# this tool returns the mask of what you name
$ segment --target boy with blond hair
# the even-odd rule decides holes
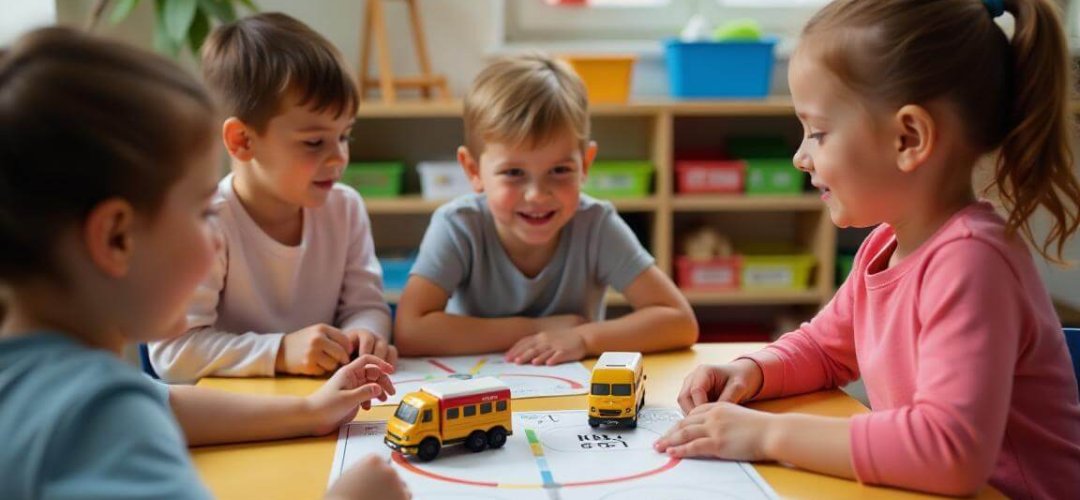
[[[506,359],[518,363],[555,364],[615,350],[654,351],[691,346],[697,339],[697,324],[689,304],[668,277],[663,274],[612,205],[579,193],[598,148],[590,139],[588,105],[584,84],[565,64],[537,55],[499,61],[486,68],[475,80],[464,102],[465,145],[458,149],[458,159],[476,192],[453,200],[435,211],[399,305],[395,328],[397,347],[405,355],[443,355],[506,351]],[[604,321],[604,294],[609,286],[624,294],[635,312],[614,320]]]
[[[370,353],[393,364],[398,354],[389,344],[390,315],[382,296],[381,268],[375,256],[368,216],[361,197],[352,189],[336,183],[349,160],[349,141],[358,99],[357,89],[336,49],[327,40],[302,23],[281,13],[255,15],[215,29],[204,46],[202,65],[205,80],[228,114],[222,128],[223,141],[232,161],[232,173],[221,180],[213,207],[218,215],[215,227],[220,247],[210,277],[201,284],[188,310],[188,333],[176,338],[150,344],[150,356],[157,373],[170,382],[187,382],[206,376],[272,376],[276,373],[316,375],[332,372],[356,354]]]

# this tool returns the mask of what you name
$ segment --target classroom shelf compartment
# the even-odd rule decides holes
[[[722,195],[708,195],[679,194],[674,197],[672,203],[674,210],[681,212],[752,211],[820,211],[825,207],[817,193],[796,196],[748,196],[740,194]]]

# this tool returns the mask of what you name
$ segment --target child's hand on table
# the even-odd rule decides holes
[[[353,419],[361,407],[366,410],[370,409],[372,399],[377,398],[381,401],[387,400],[388,396],[396,393],[388,374],[393,372],[393,367],[388,363],[369,354],[364,354],[340,369],[321,387],[314,393],[307,397],[308,413],[315,419],[314,434],[321,435],[331,432]]]
[[[358,329],[344,331],[344,333],[356,348],[353,352],[359,355],[370,354],[385,361],[395,367],[398,356],[397,349],[380,336],[368,330]]]
[[[530,363],[534,365],[556,365],[564,362],[580,360],[588,353],[583,336],[574,328],[588,322],[584,317],[577,315],[557,315],[538,319],[539,325],[539,332],[521,339],[508,350],[505,356],[505,360],[519,364]]]
[[[753,360],[743,358],[726,364],[716,365],[700,365],[686,377],[677,399],[682,411],[689,415],[695,408],[713,401],[739,403],[748,400],[758,393],[762,385],[763,375],[760,368]]]
[[[751,409],[728,402],[717,402],[698,406],[681,421],[674,426],[653,445],[656,451],[680,458],[701,457],[748,461],[761,461],[769,458],[765,451],[775,415]]]
[[[340,366],[349,363],[350,357],[349,353],[353,351],[353,345],[348,337],[338,329],[325,324],[317,324],[286,334],[282,339],[274,369],[279,372],[302,375],[320,375],[332,372]]]
[[[359,461],[356,465],[345,471],[326,494],[325,499],[345,499],[352,500],[356,499],[383,500],[407,500],[413,498],[405,484],[387,462],[374,455],[369,455]]]

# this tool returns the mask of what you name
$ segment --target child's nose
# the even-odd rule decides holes
[[[801,147],[796,152],[793,158],[793,166],[799,170],[809,173],[813,168],[810,156]]]

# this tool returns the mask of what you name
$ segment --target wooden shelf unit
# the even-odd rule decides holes
[[[675,231],[678,218],[717,215],[737,216],[744,219],[780,214],[798,218],[792,239],[797,240],[804,252],[814,254],[818,262],[810,290],[765,292],[739,290],[728,292],[683,291],[694,306],[765,305],[824,305],[835,292],[834,274],[837,230],[830,221],[826,208],[816,193],[788,196],[688,195],[675,193],[674,160],[676,145],[676,122],[680,120],[720,120],[734,123],[736,133],[742,131],[740,120],[749,120],[751,129],[768,130],[796,125],[792,103],[779,97],[758,101],[643,101],[620,105],[607,104],[592,106],[594,136],[600,144],[599,159],[646,158],[656,167],[652,195],[644,198],[611,200],[620,213],[644,215],[650,224],[646,243],[661,269],[670,275],[674,273]],[[359,161],[401,159],[409,166],[434,154],[449,159],[460,141],[460,129],[447,134],[448,127],[460,127],[461,102],[453,100],[388,104],[364,102],[358,110],[353,158]],[[381,217],[415,217],[419,222],[444,202],[425,200],[418,194],[407,194],[395,199],[365,199],[376,230],[376,245],[382,245],[377,229]],[[607,303],[612,306],[626,305],[625,298],[610,292]],[[409,232],[396,225],[393,234]],[[397,300],[398,294],[388,293],[388,298]],[[731,131],[716,131],[717,137]],[[370,141],[364,141],[367,134],[374,136]]]

